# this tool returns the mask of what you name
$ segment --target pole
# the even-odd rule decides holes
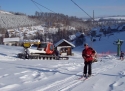
[[[119,40],[115,41],[116,42],[112,44],[118,45],[117,46],[117,56],[120,56],[121,50],[121,46],[123,42],[123,40],[117,39]]]
[[[94,9],[93,11],[93,26],[94,24]]]
[[[94,27],[94,9],[93,11],[93,16],[92,23]],[[93,38],[91,36],[91,48],[93,44]]]
[[[112,44],[117,45],[117,56],[120,56],[121,50],[121,45],[123,44],[123,40],[118,39],[117,41],[113,41],[115,42]]]
[[[117,48],[117,56],[120,56],[121,46],[120,39],[118,39]]]

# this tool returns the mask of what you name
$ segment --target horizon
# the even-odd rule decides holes
[[[27,15],[35,15],[35,13],[36,11],[41,12],[48,12],[53,13],[51,12],[58,13],[59,13],[70,16],[75,16],[81,18],[90,18],[89,16],[93,17],[93,10],[94,12],[94,16],[97,17],[108,16],[125,15],[124,13],[125,11],[125,4],[124,6],[125,1],[123,0],[120,1],[116,0],[109,0],[111,1],[107,0],[101,1],[97,0],[91,1],[91,2],[87,0],[81,1],[83,0],[74,0],[70,1],[72,0],[65,0],[61,1],[57,0],[52,1],[44,0],[40,1],[42,0],[32,0],[34,1],[38,3],[38,4],[34,3],[30,0],[21,0],[17,2],[17,0],[10,1],[6,0],[0,0],[0,10],[1,10],[9,12],[18,12],[23,13]],[[81,7],[85,12],[81,11],[79,7]],[[74,1],[78,6],[75,5],[72,1]],[[39,6],[42,5],[43,7]],[[45,7],[47,7],[45,9],[44,6]],[[8,2],[9,4],[6,3]],[[39,3],[40,5],[38,5]],[[46,9],[47,8],[49,8],[47,9]]]

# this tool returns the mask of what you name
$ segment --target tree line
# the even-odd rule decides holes
[[[76,24],[73,25],[76,27],[77,23],[82,25],[78,25],[80,26],[77,28],[84,27],[84,24],[86,27],[86,25],[82,18],[79,18],[75,16],[70,16],[58,13],[54,13],[44,12],[40,12],[36,11],[34,16],[32,15],[33,16],[28,16],[30,17],[38,19],[40,24],[43,23],[44,23],[46,27],[53,27],[53,26],[58,28],[58,27],[62,26],[63,23],[63,26],[72,26],[72,22],[75,22]]]

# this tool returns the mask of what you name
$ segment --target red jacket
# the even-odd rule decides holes
[[[93,57],[95,53],[95,50],[93,48],[89,47],[88,48],[83,50],[82,52],[82,56],[84,59],[84,60],[88,62],[89,61],[93,61],[95,59]]]

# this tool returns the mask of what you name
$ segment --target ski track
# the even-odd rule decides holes
[[[73,75],[73,76],[63,79],[59,81],[57,81],[51,84],[47,84],[49,85],[45,87],[38,90],[36,91],[71,91],[71,89],[72,89],[79,85],[80,84],[81,84],[85,81],[80,81],[76,80],[79,78],[77,76]],[[102,72],[106,71],[115,67],[119,64],[116,62],[118,61],[114,62],[114,64],[110,64],[102,67],[102,69],[96,68],[92,70],[95,71],[94,76],[96,76]],[[78,73],[76,74],[78,74],[82,73],[80,72]]]
[[[81,83],[83,81],[79,81],[77,80],[78,78],[74,79],[73,79],[62,83],[58,85],[56,85],[56,86],[46,90],[44,91],[64,91],[72,87]]]
[[[84,81],[76,80],[75,80],[69,83],[67,84],[69,85],[66,84],[57,91],[66,91],[78,85]]]
[[[74,80],[78,78],[74,75],[73,76],[63,79],[59,81],[57,81],[51,84],[48,84],[48,86],[39,90],[36,91],[56,91],[60,88],[65,84],[68,83],[69,85],[69,82],[73,82],[77,80]]]
[[[20,86],[19,84],[13,84],[5,86],[1,88],[0,87],[0,91],[9,91]]]
[[[0,78],[2,78],[8,76],[10,74],[5,74],[2,76],[0,76]]]

